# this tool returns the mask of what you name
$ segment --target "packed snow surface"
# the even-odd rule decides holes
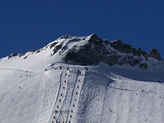
[[[164,122],[164,85],[161,83],[164,79],[162,75],[153,75],[150,73],[146,73],[131,71],[124,69],[107,68],[104,65],[88,67],[82,66],[77,66],[62,64],[58,64],[48,68],[46,71],[35,72],[35,71],[7,68],[0,68],[0,116],[0,123],[55,123],[59,121],[70,123],[110,123],[108,122],[117,123],[137,123],[141,122],[162,123]]]
[[[52,49],[50,49],[51,42],[38,53],[27,53],[22,57],[16,57],[8,59],[7,57],[0,59],[0,123],[164,123],[164,80],[163,71],[152,68],[148,70],[142,70],[135,67],[134,68],[127,65],[121,66],[122,67],[116,65],[111,67],[102,63],[94,66],[85,66],[64,64],[60,57],[59,52],[51,57]],[[68,45],[66,40],[64,45],[70,47],[78,47],[87,43],[85,39],[79,43],[75,42]],[[64,42],[61,40],[57,40],[59,44]]]

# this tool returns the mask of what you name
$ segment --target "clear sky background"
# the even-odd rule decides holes
[[[8,55],[14,52],[16,53],[23,52],[23,53],[28,50],[41,48],[50,42],[54,40],[63,35],[82,36],[89,35],[93,33],[97,34],[101,38],[111,40],[119,39],[126,43],[131,45],[136,48],[141,48],[148,52],[153,48],[158,49],[161,53],[163,59],[164,57],[164,0],[0,0],[0,58]]]

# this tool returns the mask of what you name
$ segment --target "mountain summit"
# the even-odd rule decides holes
[[[13,65],[15,60],[16,59],[20,59],[18,60],[22,62],[22,64],[26,64],[26,61],[33,61],[32,65],[38,66],[38,68],[42,68],[49,64],[60,63],[64,63],[76,65],[97,65],[101,63],[104,63],[110,66],[117,65],[121,66],[126,65],[128,65],[132,67],[138,67],[141,69],[145,69],[152,68],[152,66],[156,67],[155,66],[159,67],[158,64],[163,64],[163,59],[162,61],[161,56],[159,51],[155,49],[153,49],[148,53],[140,48],[136,50],[136,49],[131,46],[131,45],[123,43],[121,40],[111,41],[104,40],[100,38],[97,35],[93,34],[92,35],[81,37],[65,35],[50,43],[44,47],[38,50],[33,50],[29,51],[24,54],[20,53],[18,54],[14,53],[8,56],[7,59],[0,61],[8,62],[12,62]],[[30,60],[31,57],[34,60]]]
[[[159,51],[153,49],[148,53],[140,49],[137,50],[130,45],[124,44],[121,40],[109,41],[100,39],[97,35],[93,34],[89,36],[80,37],[67,35],[61,37],[38,50],[30,50],[24,54],[20,53],[14,53],[6,57],[0,59],[0,123],[145,123],[149,122],[154,123],[164,123],[164,75],[164,62],[161,58]]]

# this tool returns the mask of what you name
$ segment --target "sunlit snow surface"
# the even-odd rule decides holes
[[[0,123],[49,123],[60,121],[75,123],[110,123],[108,122],[117,123],[137,123],[142,122],[160,123],[164,122],[164,84],[156,82],[159,80],[164,81],[163,75],[156,75],[148,74],[140,72],[141,75],[139,76],[139,72],[122,70],[112,68],[108,68],[103,65],[98,67],[89,67],[86,71],[86,67],[69,65],[59,64],[54,66],[47,69],[47,71],[36,72],[17,69],[5,68],[0,68]],[[131,79],[128,75],[133,75]],[[80,73],[77,71],[81,71]]]
[[[50,44],[42,49],[40,53],[28,53],[21,57],[16,56],[16,57],[9,59],[6,57],[0,60],[0,123],[64,123],[130,123],[164,123],[164,84],[163,66],[158,64],[156,68],[151,67],[147,70],[142,70],[137,67],[132,67],[125,65],[120,67],[115,65],[111,67],[102,63],[96,66],[84,66],[64,64],[59,54],[58,53],[51,56],[52,50],[48,47]],[[85,45],[86,41],[82,39],[81,43],[68,44],[65,42],[69,47]],[[163,62],[153,61],[154,62],[163,64]],[[63,43],[60,39],[58,42]],[[29,56],[25,59],[23,58]]]

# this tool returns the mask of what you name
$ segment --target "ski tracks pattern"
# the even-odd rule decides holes
[[[80,95],[80,93],[83,83],[85,75],[85,71],[83,68],[79,67],[66,66],[62,66],[61,68],[62,70],[62,74],[60,80],[60,84],[56,100],[52,109],[52,112],[49,121],[49,123],[57,123],[61,122],[68,123],[75,123],[76,121],[77,107]]]

